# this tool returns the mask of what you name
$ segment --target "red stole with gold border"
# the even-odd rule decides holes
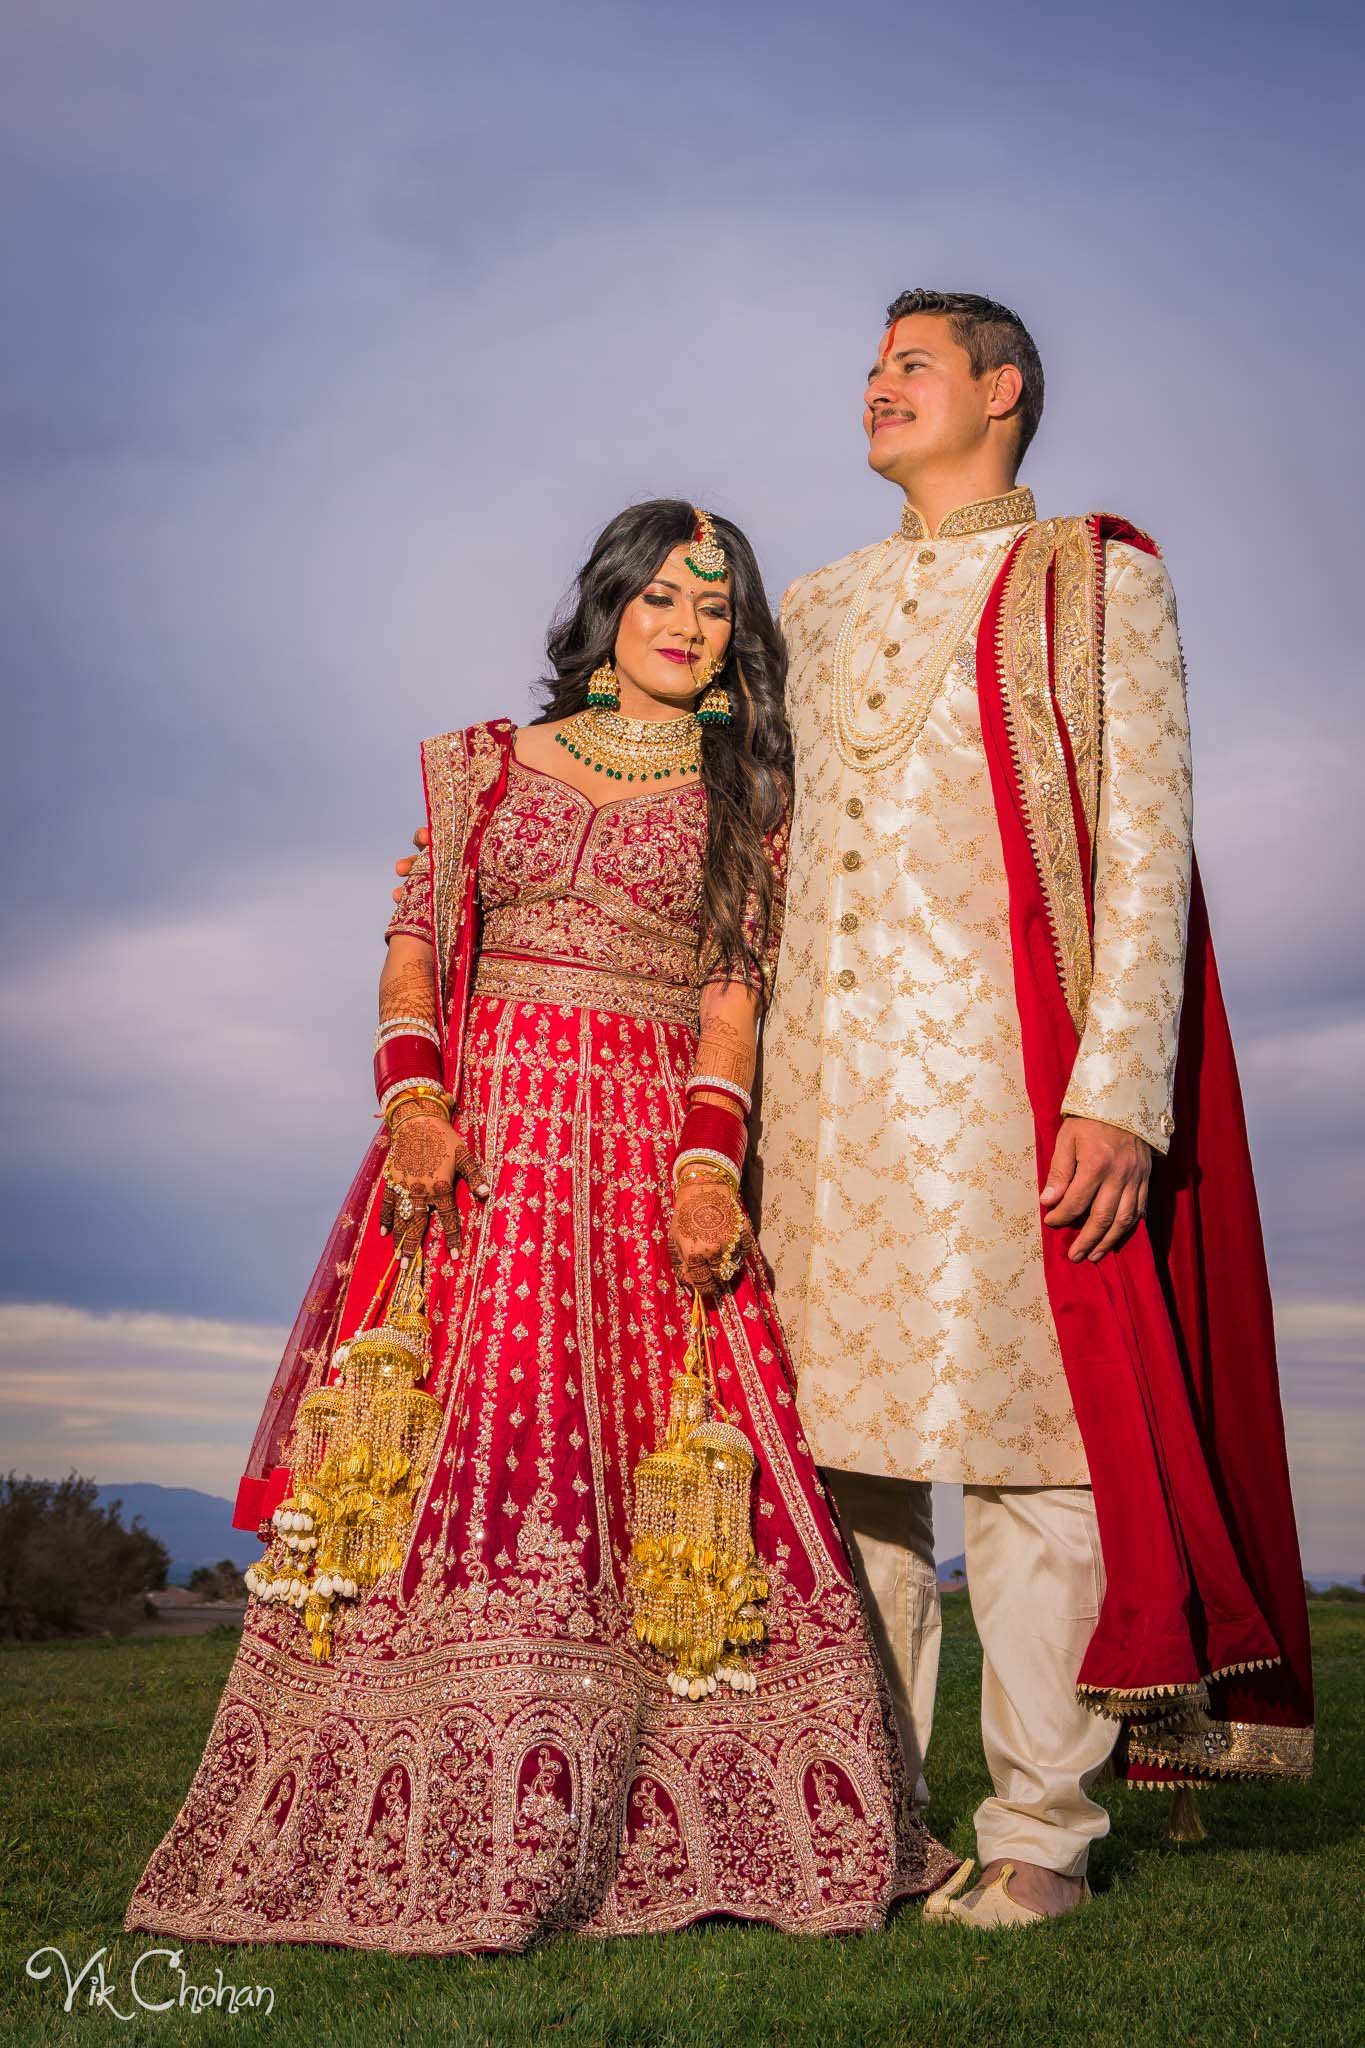
[[[272,1385],[238,1489],[232,1526],[256,1530],[290,1492],[291,1474],[283,1458],[300,1399],[325,1380],[333,1351],[383,1306],[393,1241],[380,1235],[378,1225],[387,1134],[372,1140],[329,1236]],[[431,899],[445,1087],[459,1093],[465,1021],[478,945],[478,862],[484,831],[505,787],[515,728],[510,721],[500,720],[427,739],[421,749],[430,846]],[[466,1220],[474,1199],[460,1182],[456,1196]]]
[[[1066,1258],[1073,1232],[1039,1227],[1048,1293],[1092,1481],[1105,1567],[1106,1596],[1078,1678],[1086,1704],[1127,1724],[1117,1764],[1131,1781],[1198,1783],[1230,1775],[1307,1775],[1312,1759],[1312,1695],[1306,1608],[1286,1459],[1268,1280],[1237,1073],[1197,870],[1194,874],[1170,1155],[1154,1159],[1147,1220],[1098,1266]],[[1115,538],[1156,554],[1155,543],[1125,522],[1101,516],[1032,525],[1014,543],[985,607],[976,650],[981,719],[1007,875],[1016,992],[1041,1191],[1052,1156],[1090,989],[1094,834],[1101,772],[1104,543]]]

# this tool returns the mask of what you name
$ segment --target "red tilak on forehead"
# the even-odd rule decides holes
[[[889,356],[893,347],[896,332],[900,322],[896,321],[891,323],[885,332],[879,345],[877,360],[879,367]]]

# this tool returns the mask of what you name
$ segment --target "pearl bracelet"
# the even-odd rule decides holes
[[[752,1110],[752,1095],[738,1083],[723,1077],[703,1074],[694,1074],[687,1080],[685,1094],[687,1099],[700,1090],[709,1090],[723,1094],[740,1103],[747,1114]]]
[[[397,1036],[414,1035],[426,1038],[439,1047],[440,1039],[435,1026],[427,1019],[408,1016],[396,1016],[382,1021],[375,1034],[374,1047],[376,1051],[390,1038]]]

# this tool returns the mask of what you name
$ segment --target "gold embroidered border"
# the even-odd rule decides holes
[[[1314,1760],[1314,1729],[1216,1720],[1201,1716],[1198,1727],[1146,1730],[1148,1740],[1135,1733],[1129,1737],[1128,1754],[1132,1761],[1169,1768],[1194,1770],[1217,1777],[1278,1777],[1306,1779],[1312,1775]]]
[[[432,885],[432,917],[440,1018],[448,1023],[450,963],[464,907],[465,850],[474,807],[498,778],[503,756],[502,735],[514,732],[511,721],[499,720],[424,740],[421,751],[431,839]]]
[[[938,530],[938,538],[966,537],[1006,526],[1029,523],[1037,517],[1033,493],[1028,486],[1018,486],[1008,492],[956,508],[945,517]],[[902,538],[913,541],[931,538],[923,516],[907,501],[903,509],[899,531]]]
[[[1092,964],[1082,868],[1065,758],[1053,706],[1049,672],[1047,624],[1048,569],[1070,521],[1045,521],[1026,535],[1009,572],[999,616],[997,647],[1005,716],[1032,850],[1044,895],[1064,997],[1078,1032],[1082,1030],[1089,998]]]
[[[586,966],[481,954],[475,973],[473,994],[507,1000],[524,1000],[606,1011],[686,1026],[695,1032],[699,1026],[699,989]]]
[[[1053,649],[1053,683],[1057,705],[1067,729],[1082,807],[1092,847],[1097,825],[1100,790],[1100,598],[1101,552],[1093,522],[1083,519],[1061,521],[1062,531],[1056,550]]]
[[[1208,1703],[1207,1680],[1155,1685],[1143,1688],[1107,1688],[1078,1684],[1076,1690],[1079,1703],[1097,1715],[1118,1720],[1142,1721],[1154,1716],[1159,1719],[1178,1711],[1205,1708]]]
[[[421,750],[431,844],[432,924],[440,1018],[446,1019],[448,1003],[448,968],[462,907],[463,892],[459,888],[469,816],[470,783],[466,733],[459,730],[424,740]]]
[[[1090,1710],[1107,1717],[1143,1721],[1159,1721],[1167,1725],[1174,1719],[1184,1726],[1190,1710],[1204,1710],[1209,1704],[1208,1685],[1233,1676],[1274,1668],[1282,1661],[1279,1656],[1235,1662],[1215,1669],[1193,1681],[1179,1681],[1134,1688],[1107,1687],[1078,1682],[1076,1691],[1079,1702]]]

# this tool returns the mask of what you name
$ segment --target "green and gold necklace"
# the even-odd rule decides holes
[[[648,783],[699,774],[701,727],[694,713],[662,720],[637,720],[612,711],[592,708],[573,715],[555,735],[556,741],[587,768],[612,779],[632,783]]]

